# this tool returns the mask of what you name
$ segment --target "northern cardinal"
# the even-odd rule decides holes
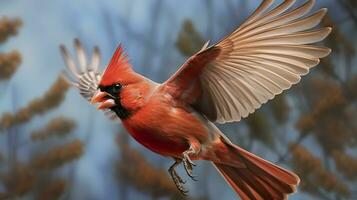
[[[118,47],[102,76],[98,71],[100,56],[97,47],[90,65],[86,64],[86,56],[78,41],[76,40],[80,69],[76,68],[63,45],[61,48],[68,67],[74,76],[73,84],[79,88],[82,95],[94,104],[99,103],[98,109],[108,110],[120,118],[124,126],[136,141],[158,154],[173,158],[175,162],[168,170],[178,189],[183,193],[187,192],[183,186],[184,182],[176,172],[174,168],[182,162],[188,175],[193,178],[192,170],[195,165],[193,160],[208,160],[213,164],[236,193],[244,200],[271,199],[286,199],[288,194],[294,193],[300,180],[298,176],[235,145],[215,126],[214,122],[222,123],[238,121],[252,113],[264,103],[300,81],[302,75],[308,74],[310,68],[319,64],[319,59],[326,56],[332,51],[328,48],[310,45],[322,40],[330,34],[331,28],[327,27],[311,30],[320,23],[328,10],[322,9],[310,15],[306,16],[314,4],[314,0],[309,0],[298,8],[290,9],[296,0],[286,0],[271,9],[273,0],[264,0],[251,16],[236,30],[216,44],[211,46],[206,43],[201,50],[187,60],[174,75],[162,84],[157,83],[135,72],[132,68],[122,47]]]

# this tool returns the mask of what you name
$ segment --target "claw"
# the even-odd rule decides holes
[[[197,181],[199,180],[195,178],[197,177],[191,174],[191,176],[188,176],[192,179],[190,180]]]
[[[184,184],[187,182],[183,180],[182,179],[177,173],[174,169],[172,172],[173,172],[174,177],[176,177],[179,182],[183,184]]]
[[[175,170],[175,167],[181,163],[182,162],[183,162],[184,168],[187,174],[192,180],[197,181],[196,177],[193,175],[192,170],[193,172],[193,167],[197,165],[190,159],[189,155],[194,155],[196,151],[195,150],[193,147],[190,147],[187,151],[183,152],[182,157],[183,155],[182,159],[176,158],[175,157],[175,162],[168,170],[170,174],[173,181],[174,181],[175,185],[182,195],[186,196],[188,192],[183,186],[183,185],[187,182],[182,180]]]
[[[193,172],[193,166],[196,166],[196,164],[192,162],[192,161],[187,154],[184,154],[183,158],[182,162],[183,160],[184,167],[187,174],[192,180],[197,181],[196,177],[194,176],[192,170]]]
[[[175,185],[182,195],[187,196],[187,194],[189,191],[184,188],[183,185],[184,183],[185,185],[186,181],[183,181],[181,177],[179,176],[175,170],[175,167],[183,161],[179,160],[176,160],[176,162],[168,169],[170,170],[168,170]]]
[[[186,195],[187,195],[188,191],[189,190],[186,190],[183,186],[184,182],[185,183],[176,173],[175,171],[173,174],[171,174],[173,180],[176,186],[181,193],[181,194]]]

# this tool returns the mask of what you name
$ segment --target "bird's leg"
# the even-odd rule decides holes
[[[190,148],[184,152],[183,153],[183,157],[182,161],[186,172],[191,179],[195,181],[198,181],[195,178],[195,177],[192,172],[194,166],[196,166],[196,164],[190,159],[190,155],[197,155],[198,151],[197,145],[193,145],[191,144]]]
[[[170,175],[179,191],[184,195],[185,195],[189,192],[188,191],[184,189],[183,184],[185,184],[185,180],[184,182],[182,179],[177,173],[175,169],[175,167],[181,163],[182,161],[181,159],[175,158],[175,163],[172,165],[171,166],[168,171],[169,171]]]
[[[185,184],[185,183],[175,170],[175,167],[179,165],[182,161],[186,172],[190,178],[196,181],[196,180],[192,173],[193,166],[197,166],[192,162],[190,156],[196,156],[198,153],[200,149],[200,143],[197,141],[190,141],[190,148],[182,153],[182,158],[175,158],[175,162],[168,170],[175,184],[178,189],[183,195],[187,195],[188,191],[184,189],[183,184]]]

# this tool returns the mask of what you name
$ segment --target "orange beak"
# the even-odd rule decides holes
[[[103,109],[107,109],[112,107],[116,105],[114,99],[108,98],[109,94],[105,92],[102,92],[98,90],[92,98],[90,104],[100,103],[97,109],[101,110]]]

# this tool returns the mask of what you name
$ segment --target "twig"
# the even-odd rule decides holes
[[[291,151],[293,151],[296,147],[297,146],[300,144],[301,144],[308,134],[300,134],[298,138],[295,142],[293,146],[290,148],[288,147],[285,152],[284,154],[280,155],[278,159],[275,163],[278,164],[280,164],[286,161]]]

